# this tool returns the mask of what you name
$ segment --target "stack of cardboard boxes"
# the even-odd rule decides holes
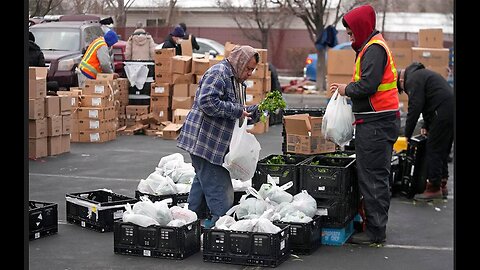
[[[63,96],[46,96],[46,77],[48,69],[41,67],[29,67],[29,158],[33,159],[47,156],[56,155],[70,151],[71,112],[71,107],[70,98]]]

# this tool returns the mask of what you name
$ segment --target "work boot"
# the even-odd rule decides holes
[[[366,245],[368,246],[374,244],[381,244],[385,242],[385,239],[375,241],[375,240],[370,239],[366,232],[361,232],[352,235],[349,240],[350,243],[360,245]]]
[[[441,187],[443,199],[447,199],[448,194],[447,179],[442,179],[441,183]]]
[[[427,202],[432,201],[436,199],[441,199],[443,198],[442,191],[440,186],[435,186],[431,183],[427,181],[425,191],[421,194],[417,194],[413,197],[415,201],[420,201]]]

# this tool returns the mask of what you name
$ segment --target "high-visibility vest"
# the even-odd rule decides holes
[[[394,110],[398,110],[399,106],[399,100],[397,86],[397,71],[393,59],[392,54],[381,34],[377,34],[365,45],[358,55],[355,64],[355,70],[352,79],[355,82],[360,80],[361,76],[361,59],[365,52],[368,47],[373,44],[378,44],[382,46],[387,53],[388,61],[384,71],[383,77],[381,83],[378,87],[376,93],[369,97],[371,104],[375,112],[381,111]]]
[[[97,56],[97,51],[100,47],[104,46],[108,47],[103,37],[99,37],[93,41],[89,46],[86,51],[79,65],[79,69],[85,74],[89,76],[94,79],[96,78],[97,73],[102,72],[99,60]]]

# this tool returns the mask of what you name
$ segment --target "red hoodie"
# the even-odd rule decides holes
[[[355,41],[351,45],[354,50],[358,51],[375,29],[376,25],[376,16],[375,11],[372,6],[368,5],[364,5],[354,9],[350,11],[344,15],[344,19],[353,33]]]

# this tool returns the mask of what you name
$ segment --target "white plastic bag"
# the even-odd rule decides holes
[[[229,151],[225,156],[223,165],[230,173],[230,177],[236,179],[243,181],[250,180],[254,175],[259,157],[261,147],[254,135],[249,133],[246,131],[247,121],[243,121],[242,127],[239,127],[239,121],[237,118],[230,143]]]
[[[354,117],[351,106],[347,102],[346,97],[339,95],[337,90],[332,96],[326,108],[325,113],[322,120],[322,132],[327,140],[329,140],[342,147],[346,145],[353,137],[353,127]]]

